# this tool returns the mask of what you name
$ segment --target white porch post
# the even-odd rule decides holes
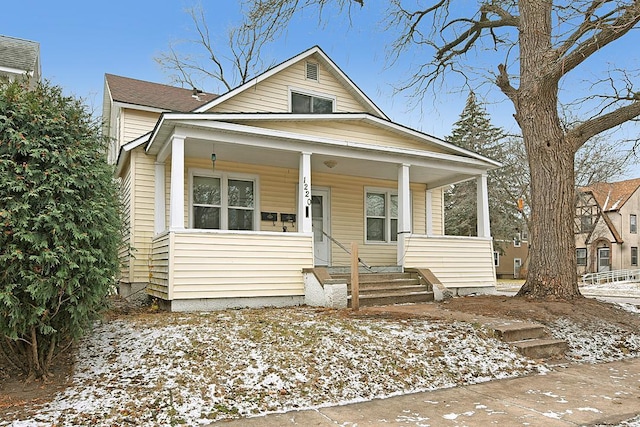
[[[312,233],[312,220],[311,205],[312,201],[311,194],[311,165],[310,161],[311,153],[307,152],[302,152],[300,156],[299,173],[299,183],[298,187],[299,191],[298,204],[298,215],[297,213],[298,229],[299,232],[308,233]]]
[[[161,162],[155,162],[155,207],[154,230],[156,235],[164,231],[166,226],[165,221],[166,206],[165,199],[165,164]]]
[[[404,266],[404,258],[406,242],[405,241],[411,230],[410,217],[411,219],[410,205],[409,170],[410,164],[402,164],[398,170],[398,225],[397,248],[397,264],[400,266]]]
[[[433,190],[427,190],[426,193],[426,236],[433,236]]]
[[[184,229],[184,206],[185,208],[184,198],[184,136],[173,135],[171,143],[171,174],[170,197],[170,229]]]
[[[477,196],[477,221],[478,237],[491,237],[489,215],[488,189],[487,178],[487,174],[483,174],[476,177]]]

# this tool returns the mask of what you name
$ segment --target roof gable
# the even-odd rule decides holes
[[[4,68],[9,69],[26,72],[33,72],[39,79],[40,71],[39,59],[40,51],[40,47],[38,42],[0,35],[0,70]]]
[[[640,178],[636,178],[634,179],[611,183],[596,183],[582,189],[584,191],[591,191],[602,210],[606,212],[611,211],[619,211],[622,207],[637,190],[640,185]]]
[[[188,112],[214,99],[217,95],[204,93],[200,92],[194,93],[194,90],[181,88],[124,77],[111,74],[105,74],[105,81],[111,96],[112,101],[169,111],[178,112]]]
[[[239,97],[243,94],[250,93],[249,89],[255,89],[258,85],[295,66],[302,67],[306,70],[306,65],[307,61],[316,61],[323,71],[328,73],[335,80],[342,90],[348,92],[353,99],[362,107],[358,112],[365,112],[384,119],[389,119],[351,80],[318,46],[315,46],[298,55],[275,66],[246,83],[195,109],[194,112],[221,111],[217,107],[234,98]],[[304,80],[302,77],[304,73],[300,73],[300,80]],[[282,110],[278,112],[286,112]]]

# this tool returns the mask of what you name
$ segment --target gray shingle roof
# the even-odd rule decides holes
[[[218,95],[203,93],[198,93],[198,98],[194,98],[192,90],[155,83],[109,74],[105,74],[105,78],[113,101],[142,106],[150,107],[177,112],[189,112],[198,107],[216,98]]]
[[[38,62],[40,48],[39,43],[32,41],[6,36],[0,34],[0,67],[12,68],[29,72],[33,72],[38,75],[40,73]]]

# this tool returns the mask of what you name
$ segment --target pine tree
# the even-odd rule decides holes
[[[470,92],[463,110],[458,121],[454,123],[452,134],[448,137],[447,141],[490,158],[500,161],[504,158],[501,142],[505,137],[504,131],[500,128],[492,125],[488,113],[478,102],[474,93]],[[516,201],[512,200],[504,185],[510,181],[504,176],[506,170],[498,169],[489,172],[488,178],[490,222],[491,231],[498,249],[501,241],[511,241],[521,227],[516,208]],[[477,209],[476,184],[474,180],[457,183],[449,190],[445,192],[445,232],[450,235],[471,236],[477,235]]]
[[[29,90],[25,82],[0,80],[0,355],[31,377],[46,377],[56,355],[64,351],[89,328],[105,304],[106,296],[113,285],[118,269],[118,251],[122,229],[117,189],[112,177],[113,168],[106,163],[105,145],[99,131],[99,126],[79,100],[63,96],[60,88],[41,83],[33,90]]]

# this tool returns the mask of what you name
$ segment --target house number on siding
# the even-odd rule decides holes
[[[305,176],[303,179],[303,189],[305,204],[306,204],[305,211],[305,217],[309,217],[310,216],[309,207],[312,203],[312,202],[309,185]]]

